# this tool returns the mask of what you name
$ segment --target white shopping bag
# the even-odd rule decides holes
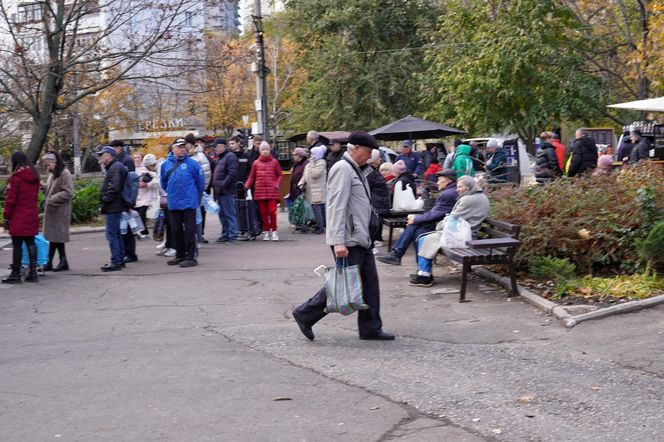
[[[444,219],[444,226],[441,238],[441,247],[450,248],[468,248],[466,242],[472,240],[472,231],[468,222],[463,218],[450,215]]]
[[[416,202],[414,194],[412,189],[409,183],[404,190],[398,182],[396,186],[395,184],[393,199],[392,209],[396,211],[401,211],[414,210],[416,207]]]

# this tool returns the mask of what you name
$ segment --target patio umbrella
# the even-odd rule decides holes
[[[438,138],[458,134],[465,134],[463,130],[457,129],[434,122],[418,118],[409,115],[370,132],[377,140],[396,141],[406,139],[415,139]]]
[[[608,105],[607,107],[613,108],[634,110],[656,112],[664,112],[664,97],[658,97],[660,98],[655,98],[628,102],[616,104]]]

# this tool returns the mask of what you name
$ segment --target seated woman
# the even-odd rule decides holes
[[[396,179],[393,185],[392,189],[393,193],[399,184],[401,190],[405,190],[409,184],[414,196],[417,197],[416,190],[416,184],[412,174],[408,173],[408,170],[406,164],[402,159],[393,164],[392,169],[392,174]]]
[[[408,219],[406,228],[392,250],[387,254],[376,255],[376,259],[381,262],[393,265],[400,265],[402,258],[411,244],[416,244],[415,240],[419,236],[435,230],[437,223],[450,213],[455,206],[458,197],[456,179],[456,171],[449,169],[437,173],[437,183],[440,193],[433,208],[423,214],[417,215],[408,215]]]
[[[470,225],[474,236],[489,213],[490,203],[486,195],[471,176],[462,176],[457,181],[457,190],[459,197],[449,216],[464,218]],[[442,223],[438,224],[436,231],[420,236],[417,240],[418,260],[418,272],[410,277],[410,286],[429,287],[433,285],[432,266],[433,261],[440,247],[440,241],[442,234]]]

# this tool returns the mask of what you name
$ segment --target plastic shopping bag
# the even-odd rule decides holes
[[[127,222],[129,228],[133,234],[138,234],[143,231],[145,227],[142,221],[138,212],[132,209],[127,216]],[[128,212],[123,212],[126,213]]]
[[[468,222],[463,218],[450,215],[445,220],[444,226],[441,238],[441,247],[450,248],[467,248],[466,242],[472,240],[472,231]]]
[[[220,208],[217,202],[207,193],[203,193],[202,201],[204,209],[208,213],[214,214],[218,214],[220,210]]]
[[[358,265],[349,266],[346,258],[337,258],[335,267],[327,267],[321,266],[314,271],[320,276],[318,270],[325,267],[324,286],[327,300],[325,312],[330,313],[339,313],[343,315],[349,315],[358,310],[365,310],[370,307],[363,302],[362,284],[359,267]]]
[[[153,229],[153,239],[160,242],[164,240],[165,224],[165,214],[163,210],[159,209],[156,215],[155,222]]]
[[[421,198],[416,199],[409,183],[404,190],[401,185],[395,185],[394,191],[392,209],[398,211],[419,210],[423,208],[424,204],[424,200]]]
[[[37,264],[41,266],[46,264],[48,262],[49,248],[49,241],[47,241],[41,232],[36,235],[34,239],[35,245],[37,249]],[[29,258],[27,246],[25,242],[23,242],[22,247],[22,259],[21,264],[25,266],[29,265]]]

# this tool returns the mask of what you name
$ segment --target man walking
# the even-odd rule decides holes
[[[383,331],[380,315],[380,293],[378,276],[375,263],[369,229],[371,214],[368,185],[361,170],[370,158],[373,149],[379,149],[374,137],[364,131],[352,131],[348,141],[353,147],[345,154],[343,160],[336,163],[329,172],[327,194],[327,223],[326,242],[331,247],[335,258],[347,258],[348,265],[358,265],[361,277],[364,301],[370,308],[358,311],[358,328],[360,340],[394,340],[394,335]],[[310,299],[293,310],[292,314],[302,333],[310,340],[314,339],[312,327],[325,316],[326,298],[325,290],[323,287]]]
[[[454,206],[458,198],[456,186],[457,172],[451,169],[447,169],[436,173],[438,190],[442,192],[436,200],[435,205],[428,211],[419,215],[408,215],[408,219],[406,228],[390,253],[382,255],[377,255],[375,258],[381,262],[393,265],[401,265],[401,260],[410,245],[414,243],[419,235],[435,230],[436,224],[449,214]]]
[[[122,197],[122,190],[125,184],[128,172],[124,165],[117,161],[117,154],[115,149],[110,146],[106,146],[100,152],[100,160],[106,171],[100,192],[101,206],[101,212],[105,217],[105,232],[111,253],[111,258],[110,263],[101,267],[101,270],[105,272],[121,270],[125,266],[124,261],[125,255],[123,239],[121,234],[120,227],[123,212],[126,210],[126,204]]]
[[[160,183],[162,188],[166,190],[168,197],[168,206],[171,224],[171,229],[176,248],[176,256],[168,261],[168,265],[178,265],[182,267],[191,267],[197,265],[196,254],[196,211],[200,206],[201,196],[205,188],[205,181],[203,171],[195,160],[188,156],[186,142],[179,138],[173,146],[172,152],[162,165],[160,175]]]
[[[337,162],[342,159],[345,152],[345,149],[342,148],[342,144],[340,140],[332,138],[334,139],[330,139],[328,149],[329,149],[326,153],[325,159],[327,164],[327,170],[328,174],[333,165]]]
[[[218,158],[214,171],[213,186],[218,204],[220,208],[219,213],[219,218],[222,228],[220,236],[216,241],[220,243],[237,244],[238,240],[237,215],[235,204],[236,185],[238,181],[238,159],[235,154],[226,148],[226,140],[222,138],[218,138],[214,140],[215,148]]]

